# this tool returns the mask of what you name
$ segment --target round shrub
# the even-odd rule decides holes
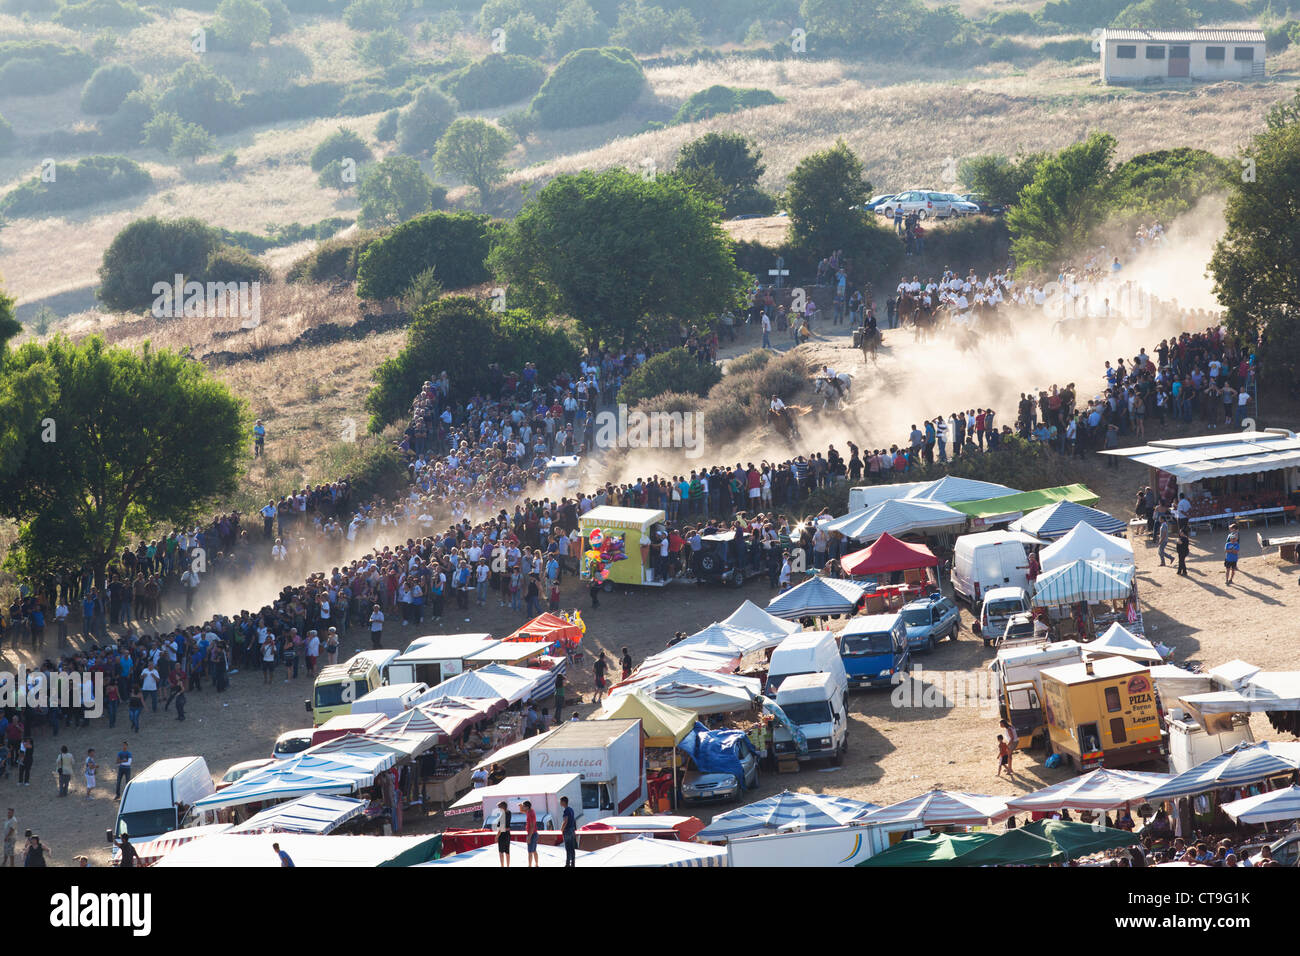
[[[97,69],[87,82],[83,90],[80,104],[82,112],[92,115],[108,115],[117,111],[127,96],[141,88],[141,77],[127,64],[108,64]]]
[[[535,60],[515,54],[491,54],[448,75],[441,82],[442,89],[454,97],[462,109],[485,109],[513,103],[533,96],[540,88],[546,76],[545,68]]]
[[[577,50],[564,57],[533,100],[532,109],[537,115],[541,126],[551,129],[568,128],[609,121],[619,116],[637,100],[645,85],[645,78],[639,63],[628,50],[617,48]]]

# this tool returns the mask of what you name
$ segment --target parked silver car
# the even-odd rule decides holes
[[[945,219],[954,214],[951,194],[927,190],[911,190],[900,193],[877,207],[876,211],[883,213],[887,219],[893,219],[900,213],[905,216],[915,212],[920,219]]]
[[[681,795],[683,802],[700,802],[735,799],[741,796],[742,788],[734,774],[726,773],[702,773],[698,771],[689,771],[682,778]],[[759,777],[758,758],[746,750],[741,756],[745,785],[744,789],[753,789],[758,785]]]

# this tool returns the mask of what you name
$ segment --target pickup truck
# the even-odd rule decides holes
[[[940,640],[947,638],[956,641],[960,627],[960,610],[953,600],[938,595],[914,601],[904,606],[901,613],[906,630],[909,651],[934,650]]]

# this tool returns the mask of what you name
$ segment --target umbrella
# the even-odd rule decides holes
[[[863,586],[846,580],[816,576],[779,595],[769,603],[768,610],[773,616],[795,621],[800,618],[852,613],[867,590]]]
[[[1131,566],[1127,567],[1088,560],[1077,560],[1040,574],[1035,580],[1034,606],[1054,606],[1067,605],[1082,601],[1092,604],[1105,600],[1125,599],[1131,594],[1135,569]]]
[[[960,856],[996,839],[998,835],[986,831],[966,833],[941,833],[925,837],[904,840],[856,865],[860,867],[901,867],[935,865],[951,861]]]
[[[1023,832],[1044,838],[1059,847],[1068,860],[1113,848],[1136,845],[1141,841],[1132,834],[1122,830],[1097,826],[1080,822],[1045,819],[1033,822],[1020,829]]]
[[[1259,824],[1300,818],[1300,787],[1294,786],[1275,790],[1223,804],[1221,808],[1230,818],[1239,823]]]
[[[715,816],[710,824],[697,834],[696,839],[702,842],[726,840],[769,834],[793,823],[800,823],[805,830],[842,826],[862,819],[870,812],[877,809],[876,805],[833,795],[800,793],[786,790],[779,794]]]
[[[1068,500],[1064,500],[1039,508],[1024,515],[1008,526],[1011,531],[1022,531],[1044,539],[1056,539],[1064,536],[1082,522],[1087,523],[1103,533],[1114,535],[1123,533],[1128,529],[1125,522],[1102,511]]]
[[[1144,799],[1149,791],[1172,779],[1174,775],[1166,773],[1146,773],[1108,769],[1099,769],[1008,801],[1007,806],[1015,812],[1049,812],[1067,809],[1103,811],[1112,809],[1133,801]]]
[[[1149,801],[1189,796],[1217,789],[1255,783],[1268,777],[1293,772],[1300,767],[1294,748],[1265,742],[1257,744],[1243,743],[1180,774],[1146,794]]]
[[[1023,829],[1011,829],[955,858],[948,865],[957,866],[1040,865],[1065,860],[1067,855],[1058,845],[1047,839]]]
[[[919,826],[984,825],[1002,820],[1011,815],[1005,799],[995,796],[940,790],[936,789],[907,800],[874,811],[867,815],[866,822],[877,823],[915,822]]]
[[[1123,657],[1137,661],[1161,664],[1163,659],[1152,643],[1130,632],[1118,622],[1114,622],[1100,637],[1084,646],[1091,656],[1106,655]]]

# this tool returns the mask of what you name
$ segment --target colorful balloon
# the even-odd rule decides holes
[[[590,531],[589,540],[592,546],[597,548],[600,547],[604,539],[603,532],[598,527]]]

